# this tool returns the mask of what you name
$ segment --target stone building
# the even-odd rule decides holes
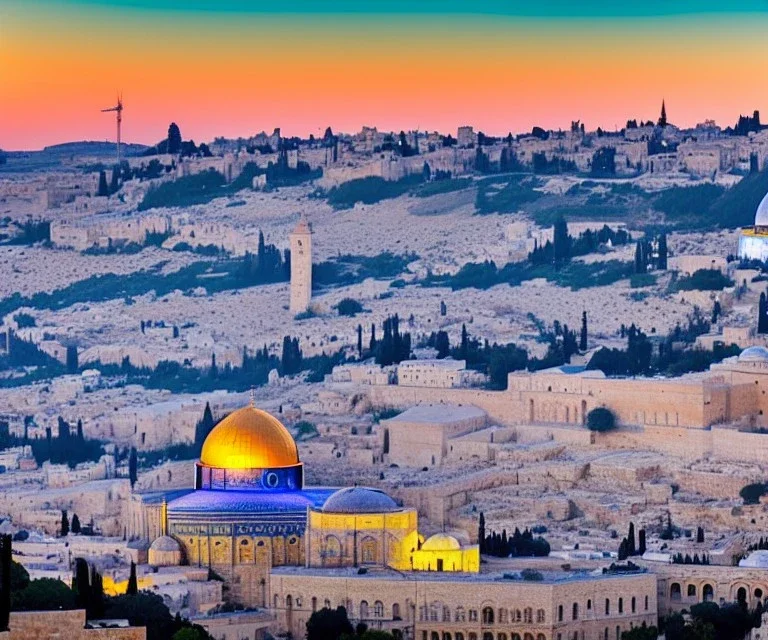
[[[290,310],[292,314],[300,314],[309,310],[311,300],[312,284],[312,235],[311,228],[306,219],[302,216],[294,230],[290,235],[291,261],[290,294]]]
[[[8,631],[0,632],[0,640],[28,640],[32,638],[39,640],[54,640],[62,637],[62,632],[66,632],[66,637],[71,640],[146,640],[146,627],[131,627],[126,620],[92,621],[86,622],[86,610],[72,610],[70,611],[43,611],[11,612]]]
[[[440,465],[449,453],[449,440],[484,428],[488,422],[486,413],[476,407],[445,404],[415,406],[394,417],[382,422],[383,453],[389,463],[405,466],[424,467]]]
[[[739,239],[738,253],[738,257],[745,260],[755,260],[764,261],[768,260],[768,193],[760,203],[756,212],[754,225],[750,227],[746,227],[742,228]]]

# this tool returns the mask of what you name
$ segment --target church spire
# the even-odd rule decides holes
[[[658,121],[658,126],[662,127],[666,127],[667,125],[667,117],[664,98],[662,101],[661,112],[660,117]]]

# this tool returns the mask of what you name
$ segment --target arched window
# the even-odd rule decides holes
[[[365,564],[372,564],[377,562],[378,556],[377,550],[378,548],[377,541],[371,537],[366,537],[361,542],[360,553],[361,551],[361,562]]]
[[[563,612],[563,605],[559,605],[558,608],[558,622],[562,622],[563,620],[564,615]]]
[[[644,607],[645,611],[648,611],[649,607],[649,597],[646,595],[644,599]]]
[[[393,620],[401,620],[400,610],[400,606],[399,603],[393,603],[392,608],[392,614]]]
[[[457,607],[455,614],[455,621],[458,622],[462,622],[466,621],[466,613],[463,607]]]
[[[619,598],[618,603],[618,612],[619,614],[623,614],[624,610],[623,603],[623,598]]]
[[[457,632],[456,631],[455,640],[464,640],[464,637],[463,633],[459,632]]]
[[[524,636],[524,640],[534,640],[534,636],[530,633],[525,633]]]
[[[537,623],[544,623],[545,621],[545,610],[543,609],[538,609],[537,612],[536,619]]]
[[[761,600],[763,596],[763,592],[761,588],[756,588],[754,591],[753,595],[755,599],[760,600]]]
[[[507,640],[507,635],[504,633],[499,633],[497,637],[497,640]]]
[[[438,632],[433,631],[431,634],[431,640],[440,640],[440,637]]]
[[[483,640],[494,640],[493,635],[493,633],[489,632],[484,632],[483,636]]]
[[[375,618],[380,618],[384,617],[384,606],[383,602],[377,600],[374,604],[374,612],[373,614]]]
[[[572,620],[578,620],[579,616],[579,608],[578,603],[573,603],[572,608]]]
[[[450,622],[451,618],[450,612],[450,608],[446,605],[444,607],[443,605],[442,621],[445,622]]]
[[[438,615],[439,611],[438,609],[438,605],[437,605],[433,603],[430,607],[429,612],[429,620],[435,622],[433,621],[438,621]]]
[[[670,599],[673,601],[677,601],[681,600],[681,585],[675,582],[671,584],[670,589]]]
[[[506,624],[508,621],[508,614],[507,609],[501,607],[498,611],[498,622],[501,624]]]
[[[286,608],[291,608],[292,606],[292,597],[289,595],[287,595],[285,599],[285,602]]]
[[[341,563],[341,542],[336,536],[330,535],[325,538],[325,542],[322,554],[324,563],[332,565],[337,565]]]
[[[592,609],[592,601],[593,600],[589,599],[587,601],[587,609],[588,611]]]
[[[516,633],[512,633],[511,640],[522,640],[521,636],[520,635]]]
[[[369,606],[367,600],[362,600],[360,603],[360,610],[359,615],[360,619],[367,619],[369,616]]]
[[[443,640],[451,640],[452,637],[450,633],[446,632],[444,632],[443,635]]]
[[[703,601],[708,602],[713,601],[714,597],[714,593],[713,586],[709,584],[705,584],[702,591]]]
[[[540,634],[537,635],[536,640],[546,640],[546,636],[545,635],[540,633]]]
[[[514,611],[514,622],[521,622],[522,618],[522,614],[520,609]]]
[[[468,640],[477,640],[477,634],[472,632],[470,632],[468,636]]]
[[[312,597],[311,601],[312,609],[313,612],[317,611],[317,599],[316,597]]]
[[[325,599],[324,602],[324,608],[326,608],[330,609],[331,605],[331,603],[329,599]]]
[[[687,587],[687,596],[690,597],[695,597],[696,595],[696,586],[693,584],[689,584]]]
[[[533,612],[532,608],[528,607],[524,609],[523,614],[524,622],[527,623],[532,623],[533,621]],[[561,608],[562,610],[562,605]]]
[[[737,592],[737,601],[740,603],[746,602],[748,594],[746,588],[742,587],[740,587]]]
[[[478,615],[477,610],[471,609],[468,612],[468,620],[471,622],[477,622],[478,620]]]
[[[274,597],[274,609],[278,609],[279,607],[279,598],[278,594],[275,594]]]
[[[426,621],[428,617],[428,607],[425,605],[419,607],[419,620],[422,621]]]
[[[483,624],[494,624],[494,610],[490,607],[484,607],[482,611],[482,620]]]
[[[605,603],[605,616],[610,615],[610,599],[606,598]]]
[[[636,612],[636,597],[633,596],[631,599],[631,612],[634,613]]]

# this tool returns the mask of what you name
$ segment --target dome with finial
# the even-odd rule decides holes
[[[300,463],[296,443],[287,429],[277,418],[266,412],[256,408],[251,404],[228,415],[215,426],[204,441],[200,458],[200,464],[209,467],[232,470],[247,469],[271,469],[294,466]]]

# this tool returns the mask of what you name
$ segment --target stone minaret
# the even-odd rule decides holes
[[[312,282],[311,228],[303,214],[295,229],[290,235],[291,264],[290,285],[290,310],[292,314],[298,314],[308,311],[311,299]]]

